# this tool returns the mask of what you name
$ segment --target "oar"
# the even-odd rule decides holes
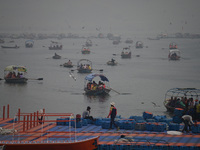
[[[98,71],[103,71],[103,69],[92,69]]]
[[[36,78],[38,79],[32,78],[28,78],[28,80],[43,80],[43,78]]]
[[[0,80],[5,80],[1,78],[0,78]]]
[[[121,94],[115,90],[111,88],[110,87],[111,90],[119,94]]]

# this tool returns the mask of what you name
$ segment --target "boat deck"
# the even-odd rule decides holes
[[[17,134],[0,135],[0,143],[15,142],[19,141],[23,142],[24,141],[33,143],[44,142],[63,141],[67,141],[74,140],[76,135],[76,140],[82,140],[87,138],[91,138],[99,135],[99,139],[98,148],[100,150],[121,149],[149,149],[153,148],[160,149],[168,149],[173,147],[175,149],[200,149],[200,134],[191,133],[179,135],[170,135],[165,132],[167,131],[161,132],[143,131],[129,130],[121,129],[118,131],[115,129],[110,130],[106,129],[102,129],[102,126],[98,126],[94,124],[89,124],[75,129],[75,128],[67,126],[59,125],[56,123],[43,123],[45,124],[40,124],[25,131]],[[0,127],[7,129],[14,129],[19,131],[23,131],[24,125],[23,123],[13,123],[12,117],[7,119],[0,119]],[[132,142],[118,142],[122,134],[127,136],[131,136],[134,141]]]

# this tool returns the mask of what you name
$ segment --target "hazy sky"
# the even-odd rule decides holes
[[[140,32],[145,32],[149,33],[158,32],[182,32],[180,31],[193,33],[200,32],[200,8],[199,10],[200,0],[0,0],[0,32],[12,31],[27,32],[41,31],[48,32],[67,32],[65,33],[74,32],[97,32],[95,28],[101,28],[101,32]]]

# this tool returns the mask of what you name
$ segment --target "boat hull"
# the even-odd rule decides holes
[[[90,51],[86,50],[82,51],[82,54],[90,54]]]
[[[108,61],[107,64],[108,65],[113,66],[117,65],[117,62]]]
[[[108,95],[110,91],[110,89],[94,90],[89,90],[85,88],[84,91],[85,89],[85,94],[88,95]]]
[[[69,68],[73,68],[73,65],[70,65],[66,63],[67,64],[63,64],[64,67]]]
[[[91,73],[92,71],[92,69],[77,69],[78,71],[78,73]]]
[[[4,149],[9,150],[41,150],[93,150],[98,148],[98,137],[94,137],[96,138],[93,138],[81,141],[74,142],[62,143],[28,143],[10,144],[2,144],[4,145]]]
[[[131,58],[131,53],[127,54],[121,54],[121,58]]]
[[[18,46],[12,46],[14,47],[8,46],[0,46],[3,48],[14,49],[18,49],[20,47]]]
[[[29,79],[25,78],[4,78],[7,84],[8,83],[27,83],[27,80]]]

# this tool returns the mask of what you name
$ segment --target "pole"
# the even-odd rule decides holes
[[[5,106],[3,106],[3,121],[5,118]]]
[[[20,123],[20,107],[18,110],[18,120]]]
[[[7,106],[7,118],[9,118],[9,103]]]

